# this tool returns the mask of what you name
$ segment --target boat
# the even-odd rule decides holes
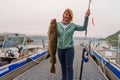
[[[28,43],[32,42],[34,41],[29,39],[28,41],[28,36],[27,38],[24,34],[20,34],[14,33],[15,34],[10,34],[5,36],[4,39],[4,40],[2,44],[2,48],[0,50],[0,80],[12,80],[12,79],[26,71],[36,65],[41,61],[43,61],[46,57],[46,56],[48,53],[47,49],[45,47],[41,46],[29,45]]]
[[[102,40],[103,41],[99,41],[99,46],[97,43],[97,46],[92,44],[90,44],[91,46],[90,45],[91,48],[90,53],[92,57],[95,61],[96,63],[104,74],[106,75],[109,80],[120,80],[120,65],[119,60],[120,62],[120,50],[119,52],[120,46],[120,36],[118,36],[118,40],[119,38],[118,43],[118,51],[117,48],[112,47],[110,43],[107,42]]]

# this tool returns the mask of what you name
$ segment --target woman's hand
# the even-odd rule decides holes
[[[86,17],[89,17],[90,13],[90,9],[88,9],[85,14]]]

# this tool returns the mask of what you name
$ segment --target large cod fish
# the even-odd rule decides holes
[[[52,19],[50,23],[48,34],[49,41],[48,44],[48,52],[50,56],[50,63],[52,63],[51,70],[50,72],[52,73],[56,73],[55,62],[56,64],[56,58],[57,44],[57,31],[58,33],[57,26],[56,19]]]

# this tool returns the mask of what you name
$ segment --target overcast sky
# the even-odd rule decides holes
[[[84,20],[84,16],[87,9],[89,0],[0,0],[0,31],[1,33],[5,32],[22,33],[34,35],[47,35],[48,27],[49,27],[49,23],[52,18],[56,18],[58,20],[56,21],[61,21],[63,12],[66,8],[69,8],[73,10],[74,16],[73,22],[80,25],[83,25]],[[102,37],[104,38],[111,34],[115,33],[115,32],[120,30],[120,0],[92,0],[91,7],[91,14],[89,20],[88,28],[88,32],[87,36],[90,37]],[[75,32],[74,36],[83,37],[85,32]],[[92,26],[92,17],[94,17],[94,20],[95,26]]]

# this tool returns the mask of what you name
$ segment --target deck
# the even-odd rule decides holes
[[[57,74],[51,74],[50,71],[51,63],[50,65],[49,59],[47,59],[43,61],[26,72],[20,75],[13,80],[61,80],[61,72],[60,65],[58,60],[57,58],[56,70],[57,68],[56,73]],[[89,61],[90,62],[84,63],[83,68],[82,80],[107,80],[107,79],[102,72],[94,62],[91,57]],[[78,44],[76,47],[75,45],[75,51],[74,66],[74,80],[79,80],[80,71],[80,67],[82,54],[81,55],[82,51],[81,48]]]

